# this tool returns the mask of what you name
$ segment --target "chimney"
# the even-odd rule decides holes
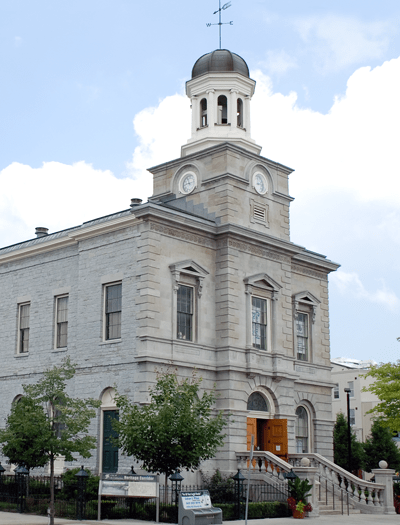
[[[48,234],[48,228],[42,227],[36,227],[35,229],[35,233],[37,238],[41,237],[49,235]]]
[[[138,198],[133,198],[132,197],[130,206],[131,208],[137,206],[138,206],[142,203],[142,199]]]

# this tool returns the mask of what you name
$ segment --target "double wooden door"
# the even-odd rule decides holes
[[[254,435],[255,449],[269,451],[287,461],[288,457],[288,447],[287,424],[287,419],[267,419],[247,418],[247,449],[250,450],[251,436]]]

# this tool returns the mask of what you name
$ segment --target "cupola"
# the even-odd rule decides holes
[[[255,81],[250,79],[248,67],[244,59],[228,50],[218,49],[199,58],[194,65],[192,71],[192,78],[186,84],[186,94],[191,99],[192,117],[192,123],[191,136],[186,145],[182,146],[182,156],[197,152],[203,149],[225,142],[232,142],[254,153],[259,154],[261,149],[250,136],[250,103],[255,87]]]

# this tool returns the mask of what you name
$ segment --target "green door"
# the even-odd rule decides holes
[[[104,473],[111,472],[117,472],[118,468],[118,447],[112,443],[110,438],[117,437],[117,433],[112,427],[112,421],[116,419],[118,420],[118,411],[114,410],[103,411],[103,467],[102,469]]]

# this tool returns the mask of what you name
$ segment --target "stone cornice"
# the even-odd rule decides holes
[[[150,173],[156,174],[169,168],[177,167],[184,163],[188,163],[192,160],[210,157],[211,155],[220,153],[226,151],[231,151],[232,153],[239,154],[251,160],[255,160],[259,163],[264,163],[268,166],[288,175],[294,171],[294,170],[286,166],[266,158],[260,155],[254,154],[239,146],[228,142],[225,142],[188,155],[184,157],[181,157],[147,169]]]
[[[49,238],[41,238],[41,242],[33,245],[25,246],[22,243],[20,248],[16,248],[3,254],[0,253],[0,264],[1,264],[37,255],[75,245],[80,241],[117,230],[123,229],[140,222],[134,215],[129,215],[112,219],[108,221],[86,226],[69,231],[64,236],[53,238],[49,234]]]

